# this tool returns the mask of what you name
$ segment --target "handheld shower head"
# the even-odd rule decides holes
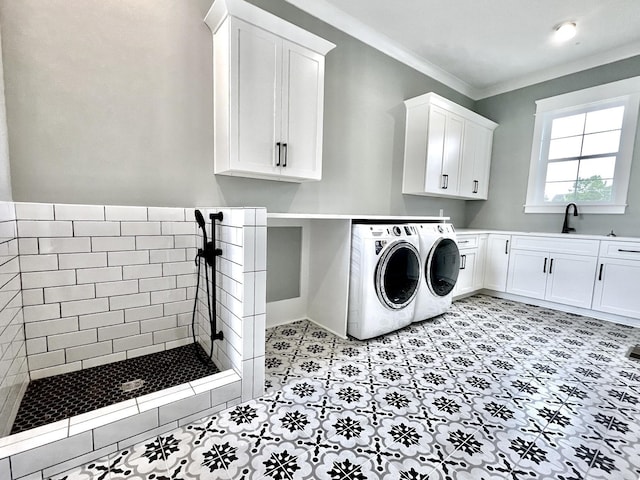
[[[203,245],[206,246],[207,242],[207,234],[205,220],[203,215],[199,209],[196,209],[194,213],[195,214],[195,218],[199,226],[202,230],[203,234]]]
[[[195,218],[199,226],[204,230],[205,228],[205,220],[200,210],[198,209],[196,209],[194,213],[195,213]]]

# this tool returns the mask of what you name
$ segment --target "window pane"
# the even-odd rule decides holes
[[[575,157],[579,157],[582,143],[582,136],[575,136],[566,138],[551,140],[549,148],[549,155],[548,157],[550,160],[555,159]]]
[[[620,130],[585,135],[582,151],[582,156],[611,153],[617,153],[618,151],[620,140]]]
[[[569,181],[573,181],[577,179],[578,166],[579,162],[577,159],[572,161],[552,162],[548,164],[546,180],[548,182]]]
[[[613,179],[602,179],[598,177],[594,177],[587,180],[579,180],[576,184],[576,188],[575,201],[611,201]]]
[[[588,113],[586,119],[585,133],[593,133],[611,130],[619,130],[622,126],[624,110],[624,106],[615,107],[591,112]]]
[[[595,176],[599,176],[601,178],[613,178],[614,176],[616,157],[604,157],[600,158],[580,160],[579,175],[579,179],[588,179]]]
[[[551,135],[551,139],[573,136],[583,134],[585,121],[585,113],[581,114],[557,118],[552,121]]]
[[[575,181],[570,182],[551,182],[545,184],[545,202],[558,202],[562,203],[568,201],[574,201],[574,191]]]

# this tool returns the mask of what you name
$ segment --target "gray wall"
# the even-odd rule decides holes
[[[323,181],[301,185],[212,175],[212,38],[202,20],[211,0],[118,0],[3,0],[0,4],[0,24],[3,30],[7,107],[14,199],[18,201],[146,205],[152,206],[193,205],[266,206],[269,211],[436,215],[441,207],[459,225],[465,225],[465,201],[406,196],[400,194],[404,135],[404,99],[433,90],[471,108],[473,101],[302,12],[281,0],[251,0],[256,4],[339,45],[327,57],[326,72]]]
[[[549,81],[476,102],[476,111],[501,124],[495,132],[491,170],[489,199],[485,202],[467,202],[466,215],[467,223],[470,228],[485,228],[528,231],[559,232],[562,228],[563,214],[523,214],[523,207],[526,197],[534,123],[535,100],[640,75],[640,55],[629,59]],[[640,135],[637,134],[628,197],[628,207],[624,215],[612,215],[592,214],[570,219],[571,225],[575,227],[578,233],[595,234],[606,234],[613,228],[618,235],[640,236]]]
[[[8,136],[6,116],[3,67],[2,59],[0,56],[0,201],[8,201],[12,200],[11,180],[8,144]],[[0,34],[0,49],[2,45],[1,34]]]

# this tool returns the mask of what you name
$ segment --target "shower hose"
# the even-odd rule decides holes
[[[199,251],[196,255],[195,262],[197,266],[197,276],[194,306],[192,316],[192,334],[195,350],[199,358],[203,363],[207,363],[211,361],[213,353],[213,346],[214,342],[212,337],[210,342],[211,346],[208,358],[202,354],[201,349],[197,348],[198,344],[195,332],[195,322],[197,306],[200,281],[200,272],[203,256]],[[212,335],[214,331],[214,322],[211,305],[211,300],[208,270],[205,264],[205,276],[207,299],[207,305],[210,329]]]

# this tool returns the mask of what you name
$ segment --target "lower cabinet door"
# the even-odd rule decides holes
[[[597,258],[588,256],[551,253],[548,268],[548,277],[545,300],[551,301],[563,304],[586,308],[590,309],[596,270]]]
[[[509,264],[509,271],[507,285],[507,292],[518,295],[541,299],[545,299],[545,294],[549,262],[548,253],[524,250],[512,249]]]
[[[617,259],[602,259],[597,266],[592,309],[634,318],[640,318],[640,296],[638,288],[640,280],[640,261]]]
[[[476,267],[477,254],[475,249],[470,251],[460,250],[460,269],[457,281],[453,292],[454,296],[461,295],[474,291],[474,274]]]

